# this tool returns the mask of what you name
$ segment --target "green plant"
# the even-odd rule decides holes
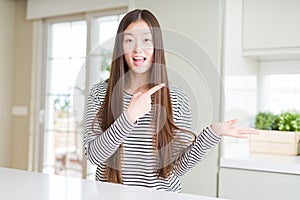
[[[278,130],[278,126],[279,116],[274,114],[270,112],[259,112],[256,116],[255,121],[255,125],[257,129],[268,130]]]
[[[112,49],[109,49],[101,48],[101,55],[100,53],[101,61],[101,68],[100,75],[101,73],[100,80],[100,81],[104,81],[109,78],[110,71],[111,67],[111,64],[112,60],[111,62],[113,52]]]
[[[300,131],[300,113],[294,112],[285,112],[280,115],[280,120],[278,124],[278,129],[281,131]]]
[[[54,101],[54,108],[57,112],[58,111],[66,113],[70,111],[70,105],[71,107],[70,102],[71,104],[70,98],[69,96],[65,97],[64,97],[59,96],[55,98]]]

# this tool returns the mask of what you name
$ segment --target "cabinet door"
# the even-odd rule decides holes
[[[275,48],[291,48],[300,47],[300,11],[300,1],[292,0],[244,0],[243,11],[243,46],[244,50],[264,49]]]
[[[189,172],[182,177],[181,180],[184,194],[185,193],[189,193],[193,194],[209,196],[216,197],[217,185],[217,173],[218,169],[217,165],[218,161],[218,151],[216,147],[203,161],[202,161],[194,168]]]
[[[265,199],[277,200],[290,199],[300,199],[299,184],[300,186],[300,175],[283,174],[277,173],[272,173],[259,171],[241,170],[237,169],[221,168],[220,172],[219,187],[219,198],[232,199],[244,200]]]

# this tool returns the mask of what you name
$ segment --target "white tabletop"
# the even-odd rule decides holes
[[[62,176],[48,175],[40,173],[4,168],[0,168],[0,200],[67,200],[75,200],[130,200],[166,199],[179,200],[179,199],[186,200],[216,200],[216,198],[180,193],[166,192],[145,188],[120,185],[108,183],[103,183],[90,180]]]

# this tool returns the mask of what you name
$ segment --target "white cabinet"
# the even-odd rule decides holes
[[[300,50],[300,1],[294,0],[243,0],[243,53],[247,56],[271,56],[273,55],[281,57],[294,58],[294,57],[299,58]]]
[[[300,199],[300,192],[299,188],[300,184],[300,175],[287,174],[266,172],[262,171],[243,170],[239,169],[227,168],[221,168],[220,172],[219,183],[219,197],[227,199],[248,200],[260,199],[269,200],[280,200],[287,199],[291,200],[296,199]]]

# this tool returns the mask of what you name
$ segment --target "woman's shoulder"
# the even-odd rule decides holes
[[[169,89],[171,98],[176,98],[174,97],[178,98],[183,99],[181,98],[185,99],[187,98],[187,94],[183,89],[178,86],[173,84],[169,84]]]
[[[180,117],[186,115],[189,119],[191,111],[189,100],[186,91],[179,87],[175,85],[171,84],[169,84],[169,88],[172,106],[173,108],[173,115],[176,122],[177,122],[183,119]]]
[[[90,95],[94,97],[100,97],[105,96],[108,84],[106,83],[108,82],[100,82],[94,85],[93,86],[90,91]]]
[[[189,99],[187,94],[186,91],[179,87],[175,85],[171,84],[169,84],[170,97],[171,99],[172,105],[175,112],[178,108],[180,110],[186,107],[189,107]]]

